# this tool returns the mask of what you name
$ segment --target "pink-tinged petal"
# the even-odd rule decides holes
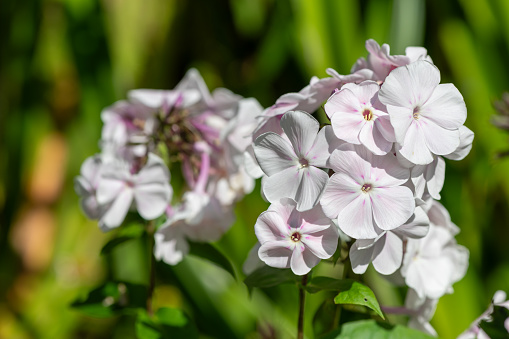
[[[459,129],[460,135],[460,143],[456,150],[448,155],[443,155],[447,158],[453,160],[461,160],[465,158],[469,153],[472,148],[472,145],[474,137],[474,133],[469,129],[465,126],[461,126]]]
[[[167,207],[171,199],[172,191],[171,186],[167,184],[150,184],[138,185],[134,187],[134,200],[135,198],[138,213],[146,220],[152,220],[163,214]]]
[[[284,217],[280,216],[275,210],[269,210],[262,213],[258,218],[255,224],[255,233],[260,243],[264,243],[270,241],[279,241],[287,238],[289,233],[287,225]]]
[[[339,237],[338,233],[335,229],[335,225],[331,225],[331,226],[324,230],[310,234],[303,234],[302,243],[316,256],[321,259],[327,259],[331,257],[335,252],[337,248],[338,238]]]
[[[351,177],[344,173],[335,173],[330,179],[325,189],[320,201],[325,215],[332,219],[336,218],[341,211],[354,200],[362,194],[361,189],[362,185],[355,182]]]
[[[291,111],[284,114],[280,123],[283,130],[292,144],[294,150],[299,158],[308,153],[312,146],[319,130],[319,122],[309,114],[303,111]]]
[[[374,219],[378,227],[384,230],[391,230],[404,224],[412,215],[414,213],[415,205],[413,194],[408,187],[400,186],[395,187],[379,188],[374,188],[367,194],[371,199]]]
[[[293,168],[288,168],[271,176],[265,178],[262,182],[262,188],[265,195],[268,201],[273,202],[278,202],[282,198],[291,198],[295,200],[295,198],[299,184],[301,173],[296,167],[291,167]]]
[[[291,259],[291,268],[294,274],[299,275],[303,275],[309,273],[311,269],[315,266],[320,262],[320,258],[316,257],[311,251],[302,246],[302,250],[296,247],[293,252]]]
[[[448,129],[456,129],[463,125],[467,116],[466,106],[462,96],[457,88],[452,84],[441,84],[436,87],[431,96],[419,110],[422,115],[436,123],[440,127]]]
[[[403,157],[417,165],[425,165],[431,163],[433,160],[433,156],[429,149],[427,145],[427,133],[421,125],[417,123],[412,123],[409,128],[406,135],[402,146],[399,151]],[[442,142],[440,139],[435,142]],[[440,137],[439,135],[434,137]]]
[[[388,275],[393,274],[396,270],[400,268],[402,262],[403,254],[403,242],[398,236],[391,232],[386,232],[384,237],[380,238],[377,242],[374,247],[373,259],[372,263],[376,271],[383,275]]]
[[[416,207],[414,213],[407,222],[403,225],[391,231],[403,237],[414,238],[414,239],[421,238],[425,237],[429,232],[430,222],[428,217],[426,213],[422,207]]]
[[[114,178],[101,178],[99,181],[96,194],[98,203],[101,204],[106,204],[117,198],[116,197],[128,186],[125,182]]]
[[[331,220],[324,213],[320,204],[309,210],[298,213],[300,214],[301,225],[300,228],[303,233],[310,234],[317,232],[323,231],[325,229],[329,227],[333,224]]]
[[[360,84],[349,83],[344,85],[341,89],[349,89],[354,95],[358,103],[359,103],[363,106],[371,106],[372,102],[376,99],[376,95],[380,88],[377,82],[369,80],[361,82]]]
[[[131,188],[126,188],[121,191],[106,212],[102,216],[100,220],[100,226],[103,231],[120,226],[124,220],[131,205],[133,198],[133,192]]]
[[[255,141],[254,151],[258,163],[264,172],[266,174],[270,176],[292,167],[296,167],[298,163],[298,159],[292,147],[289,142],[277,134],[270,132],[260,135]]]
[[[161,260],[170,265],[175,265],[182,261],[185,256],[189,253],[189,245],[185,237],[180,231],[179,225],[175,224],[159,229],[154,235],[155,241],[154,252],[154,256],[157,260]],[[180,225],[184,224],[180,221]]]
[[[412,183],[414,186],[414,190],[415,196],[420,198],[423,196],[426,186],[426,181],[424,177],[424,172],[425,172],[428,165],[415,165],[411,170],[411,179]]]
[[[372,167],[370,163],[372,157],[369,151],[368,151],[363,147],[356,147],[353,145],[347,144],[343,144],[339,149],[334,151],[329,160],[330,167],[337,173],[345,173],[361,186],[366,179],[370,177],[371,169]],[[356,152],[362,153],[360,155]]]
[[[170,178],[169,170],[163,160],[159,157],[152,153],[149,153],[147,164],[137,173],[136,180],[137,184],[160,183],[165,183],[169,182]]]
[[[385,115],[381,115],[374,121],[375,127],[380,133],[384,139],[392,143],[392,142],[396,142],[396,138],[394,128],[391,123],[390,117],[389,113]]]
[[[374,123],[367,122],[361,130],[359,136],[359,141],[368,149],[373,153],[377,155],[385,155],[390,151],[392,147],[392,143],[386,140],[382,135],[378,129],[376,128]]]
[[[320,167],[324,168],[328,167],[328,161],[332,152],[340,146],[344,142],[336,137],[330,125],[329,125],[322,128],[319,132],[316,138],[312,147],[306,155],[306,158],[311,166]]]
[[[338,112],[343,114],[348,113],[359,116],[362,120],[361,110],[362,108],[359,101],[353,92],[350,89],[346,88],[332,95],[324,106],[324,109],[329,118],[332,118]]]
[[[371,160],[372,164],[371,174],[369,178],[374,187],[383,187],[398,186],[404,184],[408,180],[410,176],[410,172],[408,168],[401,166],[395,157],[391,154],[388,154],[384,156],[372,156]]]
[[[264,173],[263,172],[260,166],[259,166],[254,153],[254,149],[252,144],[251,143],[243,154],[244,160],[244,166],[247,173],[251,177],[256,179],[262,177]]]
[[[372,259],[373,252],[374,250],[374,246],[364,247],[359,247],[363,240],[357,240],[350,249],[349,255],[352,267],[353,272],[357,274],[364,274]],[[364,240],[364,242],[368,241],[373,245],[374,240],[370,239],[368,240]]]
[[[372,239],[377,237],[378,235],[375,229],[372,212],[371,202],[369,198],[369,194],[361,193],[360,195],[344,208],[342,210],[338,215],[338,225],[343,232],[349,236],[358,239]]]
[[[323,191],[329,179],[328,174],[322,170],[312,166],[300,169],[300,183],[295,195],[295,200],[297,203],[297,211],[305,211],[310,209],[316,205],[319,201]]]
[[[414,121],[413,114],[413,108],[394,106],[388,105],[387,108],[390,118],[390,122],[393,127],[395,142],[403,143],[410,127]]]
[[[277,268],[290,268],[290,259],[292,256],[293,251],[288,247],[290,243],[286,240],[282,241],[271,241],[263,243],[258,251],[258,255],[262,261],[269,266]]]
[[[439,126],[432,121],[425,118],[420,119],[420,126],[422,129],[426,141],[426,145],[432,153],[439,155],[443,155],[452,153],[456,150],[460,143],[460,137],[459,130],[451,130],[443,128]]]
[[[440,73],[437,67],[426,61],[417,61],[408,65],[396,68],[388,75],[380,89],[379,95],[379,99],[383,104],[388,105],[411,108],[412,109],[417,106],[421,106],[429,99],[433,92],[440,82]]]
[[[351,114],[353,113],[347,113],[337,112],[332,116],[331,120],[331,124],[334,132],[336,136],[340,139],[350,143],[356,144],[360,144],[359,138],[359,134],[363,127],[366,123],[366,120],[361,117],[363,116],[359,113]]]

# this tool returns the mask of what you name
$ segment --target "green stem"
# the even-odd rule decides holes
[[[155,258],[153,253],[155,244],[154,235],[155,230],[153,221],[150,221],[147,226],[148,245],[150,261],[150,265],[149,282],[147,295],[146,306],[147,313],[151,316],[153,315],[152,300],[153,295],[155,287]]]
[[[305,294],[305,287],[307,283],[308,278],[307,274],[302,277],[302,282],[300,287],[299,288],[299,310],[298,327],[297,338],[299,339],[303,339],[304,337],[303,326],[304,328],[304,316]]]

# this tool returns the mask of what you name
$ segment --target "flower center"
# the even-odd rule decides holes
[[[299,160],[299,167],[301,168],[305,168],[309,166],[309,162],[304,158],[303,158]]]
[[[363,117],[366,121],[371,121],[373,118],[373,114],[371,110],[367,108],[365,108],[362,113]]]
[[[420,116],[420,107],[418,106],[414,108],[413,113],[413,118],[416,120],[418,120]]]
[[[299,232],[295,232],[290,236],[292,237],[290,237],[293,242],[299,242],[301,239],[301,234]]]
[[[361,190],[363,193],[367,193],[372,189],[372,185],[370,184],[364,184],[361,189]]]

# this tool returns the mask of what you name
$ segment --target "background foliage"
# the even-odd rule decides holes
[[[148,253],[143,241],[128,241],[101,256],[101,248],[113,235],[101,233],[95,222],[88,221],[81,212],[72,182],[85,158],[97,152],[101,127],[100,110],[123,97],[132,88],[173,88],[189,67],[197,67],[211,89],[222,85],[245,97],[255,96],[266,108],[283,93],[301,90],[313,75],[324,77],[327,66],[345,75],[358,57],[365,56],[364,41],[369,38],[390,44],[393,54],[401,54],[408,45],[424,45],[442,73],[442,82],[453,82],[463,94],[469,111],[466,125],[476,133],[472,153],[462,162],[447,162],[446,180],[441,199],[461,231],[457,241],[470,250],[470,266],[466,277],[454,286],[456,293],[442,297],[432,323],[443,338],[453,338],[463,331],[486,307],[496,289],[509,290],[509,204],[509,159],[496,159],[497,152],[508,148],[508,137],[489,123],[495,113],[492,104],[509,86],[509,3],[505,0],[313,0],[198,0],[188,1],[166,0],[1,0],[0,5],[0,338],[131,338],[135,336],[134,314],[102,319],[86,316],[68,306],[77,298],[109,279],[145,285],[148,275]],[[158,263],[155,305],[184,309],[207,338],[249,338],[294,337],[297,318],[297,288],[289,284],[253,292],[250,298],[242,280],[241,266],[256,239],[253,228],[257,215],[268,207],[261,199],[258,188],[237,207],[237,222],[217,245],[232,259],[239,281],[208,262],[190,257],[174,268]],[[403,294],[370,271],[365,278],[383,305],[400,305]],[[310,294],[305,309],[312,315],[328,294]],[[329,263],[321,263],[317,270],[339,275]],[[312,317],[307,316],[306,334],[313,336]],[[391,322],[404,322],[404,318],[390,317]],[[182,185],[175,176],[171,185]]]

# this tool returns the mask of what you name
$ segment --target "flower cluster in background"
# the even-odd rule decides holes
[[[464,124],[467,114],[463,97],[453,84],[441,84],[439,71],[423,47],[408,47],[405,55],[391,55],[388,45],[379,46],[374,40],[367,40],[368,57],[357,60],[349,75],[341,75],[333,69],[328,69],[329,78],[312,78],[310,84],[299,92],[284,94],[260,116],[261,122],[253,134],[253,144],[245,151],[247,172],[262,178],[263,195],[273,205],[256,220],[255,231],[260,243],[256,247],[259,258],[267,265],[279,268],[291,268],[296,275],[306,274],[322,259],[330,258],[335,253],[338,237],[355,240],[350,248],[349,259],[356,274],[363,274],[371,262],[375,270],[392,281],[409,287],[405,308],[411,317],[409,326],[437,335],[429,323],[439,298],[452,290],[452,285],[465,275],[468,264],[468,250],[454,241],[459,229],[451,220],[447,210],[438,202],[445,177],[445,159],[462,160],[472,148],[473,134]],[[322,106],[331,124],[323,127],[310,115]],[[257,261],[250,259],[248,267]]]
[[[189,251],[188,240],[199,242],[210,242],[218,240],[234,222],[233,207],[235,202],[254,189],[254,179],[247,175],[243,154],[250,143],[250,135],[257,126],[256,117],[263,111],[256,99],[245,99],[223,88],[217,89],[211,94],[199,73],[194,69],[189,71],[174,90],[154,90],[142,89],[130,91],[127,100],[120,101],[105,109],[101,115],[104,124],[100,144],[102,152],[87,159],[82,165],[81,174],[75,181],[76,190],[81,197],[82,209],[89,218],[98,220],[100,228],[105,231],[121,226],[128,212],[135,211],[145,220],[153,220],[162,216],[164,221],[155,234],[156,245],[154,251],[156,258],[173,265],[181,261]],[[173,173],[180,170],[179,177],[185,178],[186,190],[181,196],[173,198],[169,167]]]

